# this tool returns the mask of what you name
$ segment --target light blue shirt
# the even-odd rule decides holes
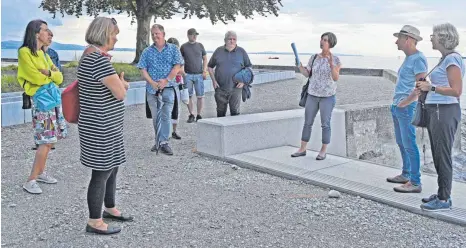
[[[155,81],[162,79],[166,79],[169,75],[174,66],[178,64],[183,65],[184,61],[178,48],[173,44],[166,43],[161,52],[153,45],[149,46],[142,52],[141,57],[137,66],[140,69],[146,69],[150,77]],[[156,90],[148,83],[146,83],[146,91],[151,94],[155,94]],[[167,87],[177,87],[178,85],[176,82],[175,78],[168,82]]]
[[[448,66],[457,66],[461,71],[461,75],[463,79],[465,72],[465,67],[464,62],[461,55],[455,53],[447,55],[440,65],[435,68],[431,74],[430,77],[431,84],[436,87],[450,87],[448,79],[447,70]],[[447,96],[443,95],[430,91],[429,90],[426,100],[426,104],[451,104],[458,103],[458,98],[451,96]]]
[[[393,100],[393,104],[396,105],[406,98],[411,94],[415,87],[416,79],[416,75],[423,73],[427,73],[428,66],[426,57],[424,56],[422,52],[419,51],[411,55],[407,56],[398,71],[398,76]]]

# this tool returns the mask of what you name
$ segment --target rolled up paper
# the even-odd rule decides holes
[[[295,56],[296,64],[298,67],[300,64],[300,62],[297,49],[295,43],[293,43],[295,42],[291,43],[291,46],[293,50]]]

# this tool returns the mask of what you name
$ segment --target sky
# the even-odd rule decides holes
[[[351,0],[314,1],[308,0],[281,0],[284,6],[280,8],[280,12],[278,18],[272,15],[267,17],[257,16],[252,19],[245,19],[239,16],[236,22],[231,21],[226,25],[219,23],[212,25],[208,19],[182,19],[180,15],[168,20],[157,19],[157,23],[161,24],[165,27],[166,38],[175,37],[183,44],[187,40],[186,33],[187,29],[194,27],[200,34],[197,40],[205,45],[206,50],[213,50],[223,44],[224,33],[232,29],[238,33],[238,45],[244,48],[249,52],[273,51],[278,52],[291,52],[290,42],[295,42],[299,52],[318,52],[321,33],[330,31],[336,34],[338,42],[331,52],[338,53],[371,56],[396,57],[403,56],[402,52],[397,50],[393,33],[397,32],[406,24],[413,25],[419,29],[424,40],[418,43],[418,48],[427,56],[439,57],[439,52],[433,50],[429,37],[432,32],[433,25],[449,22],[456,26],[460,35],[460,45],[456,48],[461,54],[466,54],[466,23],[462,17],[463,12],[466,8],[466,1],[462,0]],[[78,18],[71,16],[52,18],[52,15],[39,8],[40,0],[22,0],[20,5],[18,0],[1,0],[1,40],[22,40],[27,22],[32,19],[41,18],[48,22],[50,28],[54,33],[54,42],[85,45],[84,37],[86,29],[94,17],[84,16]],[[129,17],[125,14],[118,15],[113,14],[120,28],[119,40],[116,47],[125,48],[134,48],[136,43],[136,24],[131,25]]]

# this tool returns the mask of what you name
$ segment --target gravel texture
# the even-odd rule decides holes
[[[179,128],[182,140],[170,140],[175,156],[156,155],[150,151],[153,141],[151,121],[144,117],[144,105],[126,107],[125,135],[128,163],[120,169],[118,177],[117,204],[122,211],[135,216],[135,221],[131,223],[109,222],[124,227],[121,234],[106,237],[86,234],[84,230],[88,213],[86,201],[86,191],[91,171],[79,164],[79,146],[76,125],[71,125],[69,138],[58,143],[47,161],[50,174],[59,179],[58,185],[43,185],[44,194],[40,195],[31,195],[23,191],[21,186],[29,173],[34,156],[30,124],[2,128],[2,175],[1,179],[2,247],[466,247],[466,228],[421,216],[348,194],[341,194],[341,198],[329,198],[328,194],[330,190],[241,168],[194,153],[196,124],[186,124],[187,112],[183,107]],[[255,86],[252,100],[243,105],[242,113],[252,113],[296,108],[298,91],[303,80],[298,79]],[[207,93],[204,117],[213,117],[215,106],[212,93]],[[381,89],[374,92],[383,98],[392,89],[380,82]],[[345,101],[340,94],[339,104]],[[359,95],[347,94],[355,99]],[[340,89],[347,87],[342,83]]]

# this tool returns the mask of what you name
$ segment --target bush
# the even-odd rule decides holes
[[[62,67],[67,68],[76,68],[78,65],[78,61],[72,61],[67,63],[63,65],[62,66]]]
[[[129,81],[141,80],[142,77],[141,76],[140,70],[135,66],[131,64],[123,63],[112,63],[117,73],[119,74],[122,72],[124,72],[125,78],[128,82]]]
[[[12,71],[17,70],[18,66],[17,68],[17,65],[11,64],[12,65],[4,66],[1,67],[2,71]]]
[[[3,93],[10,92],[23,91],[22,87],[19,84],[15,75],[6,75],[2,74],[1,77],[1,90]]]

